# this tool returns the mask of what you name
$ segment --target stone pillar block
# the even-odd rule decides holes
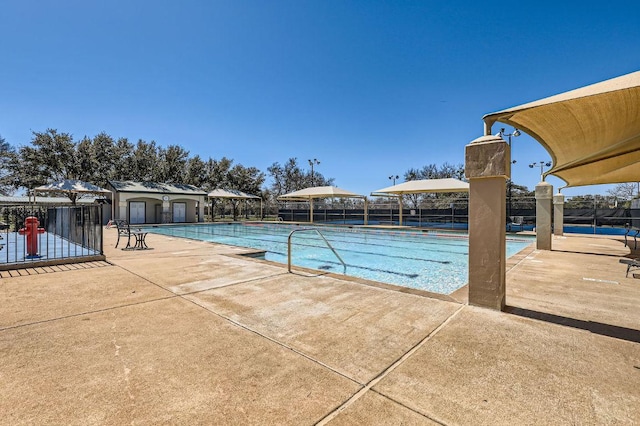
[[[552,243],[551,232],[552,205],[553,193],[553,186],[546,182],[541,182],[535,187],[536,209],[536,245],[538,250],[551,250]]]
[[[204,201],[199,201],[198,204],[198,222],[204,222],[204,205],[205,205]]]
[[[118,208],[117,217],[115,218],[122,220],[128,220],[127,211],[127,201],[122,201],[122,200],[118,202]]]
[[[554,221],[553,234],[557,236],[562,236],[564,223],[563,217],[564,213],[564,195],[559,192],[553,196],[554,214]]]
[[[503,311],[506,301],[506,242],[505,238],[506,228],[506,181],[510,174],[510,152],[508,144],[501,138],[493,136],[484,136],[475,140],[465,147],[465,174],[470,183],[469,204],[469,304]]]

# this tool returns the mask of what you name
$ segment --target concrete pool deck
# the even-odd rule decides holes
[[[105,230],[105,252],[109,262],[0,272],[0,413],[0,424],[321,424],[338,425],[361,424],[640,424],[640,280],[625,276],[626,267],[618,259],[631,254],[618,237],[554,236],[554,251],[527,250],[507,264],[507,313],[466,306],[464,289],[445,301],[303,270],[289,275],[284,267],[238,256],[244,249],[150,234],[146,239],[152,251],[123,251],[115,248],[116,230]]]

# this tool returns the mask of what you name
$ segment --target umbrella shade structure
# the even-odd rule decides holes
[[[387,196],[408,194],[423,193],[452,192],[469,192],[469,184],[460,180],[452,178],[445,178],[443,179],[436,179],[414,180],[406,182],[374,191],[371,195]]]
[[[460,180],[452,178],[445,178],[443,179],[429,179],[409,181],[372,192],[371,195],[376,196],[397,196],[399,204],[399,225],[402,226],[403,219],[402,214],[402,195],[408,194],[427,193],[440,193],[463,192],[469,192],[469,184]]]
[[[63,193],[67,195],[74,205],[79,193],[80,194],[111,194],[111,191],[100,187],[91,183],[79,180],[69,179],[66,179],[59,181],[40,186],[33,189],[34,192],[40,192]]]
[[[543,145],[553,159],[553,167],[544,174],[551,174],[564,180],[569,187],[596,184],[633,182],[640,180],[640,71],[629,74],[504,110],[488,114],[483,117],[485,124],[485,134],[491,134],[491,126],[497,121],[525,131]]]
[[[278,197],[279,200],[310,200],[316,198],[365,198],[365,196],[354,193],[334,186],[321,186],[319,187],[311,187],[285,194]]]
[[[261,197],[255,195],[249,194],[243,192],[238,190],[228,189],[215,189],[207,194],[209,198],[217,198],[240,199],[261,199]]]
[[[366,196],[358,194],[333,186],[322,186],[318,187],[311,187],[285,194],[278,197],[278,200],[285,201],[310,201],[310,222],[313,223],[313,200],[317,198],[361,198],[365,200],[365,204],[364,223],[367,224],[367,201]]]
[[[256,195],[248,194],[238,190],[232,189],[223,189],[219,188],[213,190],[206,195],[210,198],[230,199],[235,200],[241,200],[260,199],[260,216],[262,219],[263,213],[263,201],[261,197]],[[213,210],[211,213],[213,218]]]

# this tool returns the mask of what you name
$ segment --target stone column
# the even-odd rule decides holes
[[[364,212],[363,223],[364,225],[368,225],[368,201],[367,197],[364,197]]]
[[[203,197],[199,199],[198,204],[198,222],[204,222],[204,207],[205,203],[204,201],[204,197]]]
[[[469,205],[469,304],[503,311],[505,304],[506,285],[505,281],[506,269],[506,182],[510,175],[510,147],[501,137],[487,135],[473,141],[465,147],[465,174],[470,183]]]
[[[119,210],[116,218],[122,220],[128,220],[127,209],[127,204],[128,204],[126,200],[121,200],[118,202],[118,206]]]
[[[563,236],[563,228],[564,222],[563,218],[564,212],[564,195],[559,192],[553,196],[554,214],[554,225],[553,234],[557,236]]]
[[[540,250],[551,250],[551,246],[552,242],[551,233],[552,203],[553,193],[553,186],[544,181],[535,186],[536,210],[536,247]]]
[[[170,212],[170,208],[171,206],[170,201],[170,197],[166,195],[162,197],[163,202],[162,203],[162,217],[160,218],[160,222],[162,223],[166,223],[171,222],[167,220],[171,217]]]

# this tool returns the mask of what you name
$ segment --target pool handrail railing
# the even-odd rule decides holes
[[[287,246],[288,268],[288,272],[291,273],[291,264],[292,266],[291,257],[291,240],[294,233],[299,232],[316,232],[325,242],[329,248],[335,255],[342,264],[344,269],[342,273],[346,274],[346,269],[347,265],[340,256],[330,243],[318,229],[312,228],[303,228],[299,229],[295,229],[290,232],[287,241]]]

